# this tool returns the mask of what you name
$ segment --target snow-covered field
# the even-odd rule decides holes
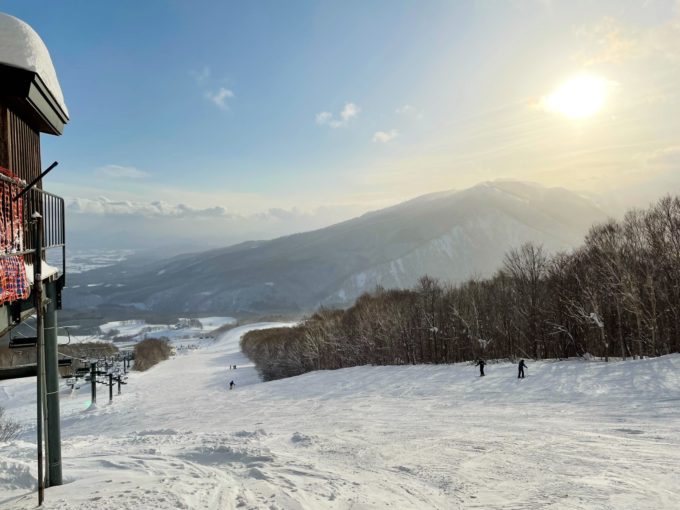
[[[91,270],[110,266],[124,261],[134,254],[134,250],[125,249],[117,250],[107,250],[93,249],[91,250],[82,250],[68,251],[67,256],[67,273],[71,274],[80,273]]]
[[[530,363],[526,380],[517,380],[514,364],[488,365],[485,379],[471,365],[387,367],[363,367],[315,373],[263,384],[238,347],[239,338],[246,330],[275,324],[258,324],[231,329],[211,345],[178,356],[144,373],[133,373],[121,396],[110,405],[103,398],[96,409],[87,410],[89,402],[85,386],[75,395],[62,392],[65,485],[46,490],[46,508],[205,509],[252,508],[283,509],[314,508],[452,508],[680,509],[680,356],[612,363],[574,361]],[[0,508],[35,508],[35,431],[28,428],[19,441],[0,445]],[[33,384],[28,380],[0,381],[0,405],[27,424],[33,420]],[[236,390],[226,389],[233,378]],[[225,368],[237,363],[236,371]]]
[[[182,319],[176,324],[149,324],[142,320],[111,321],[98,327],[103,335],[113,335],[119,337],[127,337],[126,342],[116,342],[119,347],[129,346],[147,338],[166,338],[174,345],[178,347],[197,340],[212,339],[213,331],[224,326],[237,324],[237,320],[232,317],[217,317],[216,316],[195,319],[201,326],[193,326],[190,319]]]

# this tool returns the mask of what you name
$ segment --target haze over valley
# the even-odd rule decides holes
[[[214,250],[143,263],[134,258],[129,262],[72,276],[65,297],[66,308],[85,308],[100,305],[130,305],[135,308],[173,313],[208,312],[241,313],[310,312],[320,306],[347,306],[363,293],[381,286],[385,288],[411,288],[425,274],[454,284],[473,277],[488,277],[500,269],[506,252],[528,241],[542,245],[550,252],[567,251],[581,243],[591,225],[606,220],[608,216],[591,200],[564,189],[510,181],[496,181],[478,185],[466,190],[430,194],[329,227],[267,241],[254,241]]]

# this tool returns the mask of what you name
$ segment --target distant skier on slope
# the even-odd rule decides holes
[[[230,381],[229,385],[229,389],[232,390],[235,386],[235,384],[233,380],[231,381]]]
[[[475,366],[479,366],[480,368],[480,377],[486,376],[485,375],[484,370],[485,364],[486,364],[484,360],[480,358],[477,362]]]
[[[524,369],[527,368],[524,359],[520,360],[518,367],[518,379],[521,378],[525,378],[525,376]]]

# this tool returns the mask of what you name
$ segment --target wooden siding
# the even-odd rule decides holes
[[[6,168],[26,181],[30,182],[41,173],[40,140],[39,132],[33,129],[20,117],[4,105],[0,104],[0,165]]]

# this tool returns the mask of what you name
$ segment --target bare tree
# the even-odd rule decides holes
[[[542,247],[528,243],[517,249],[512,250],[505,256],[504,267],[505,271],[511,276],[515,292],[515,306],[519,314],[524,320],[526,328],[524,332],[533,352],[533,357],[537,359],[541,356],[543,299],[545,295],[543,281],[548,271],[548,259]]]
[[[19,435],[21,431],[21,427],[18,422],[8,418],[4,417],[5,412],[4,408],[0,407],[0,442],[4,442],[13,440]]]

